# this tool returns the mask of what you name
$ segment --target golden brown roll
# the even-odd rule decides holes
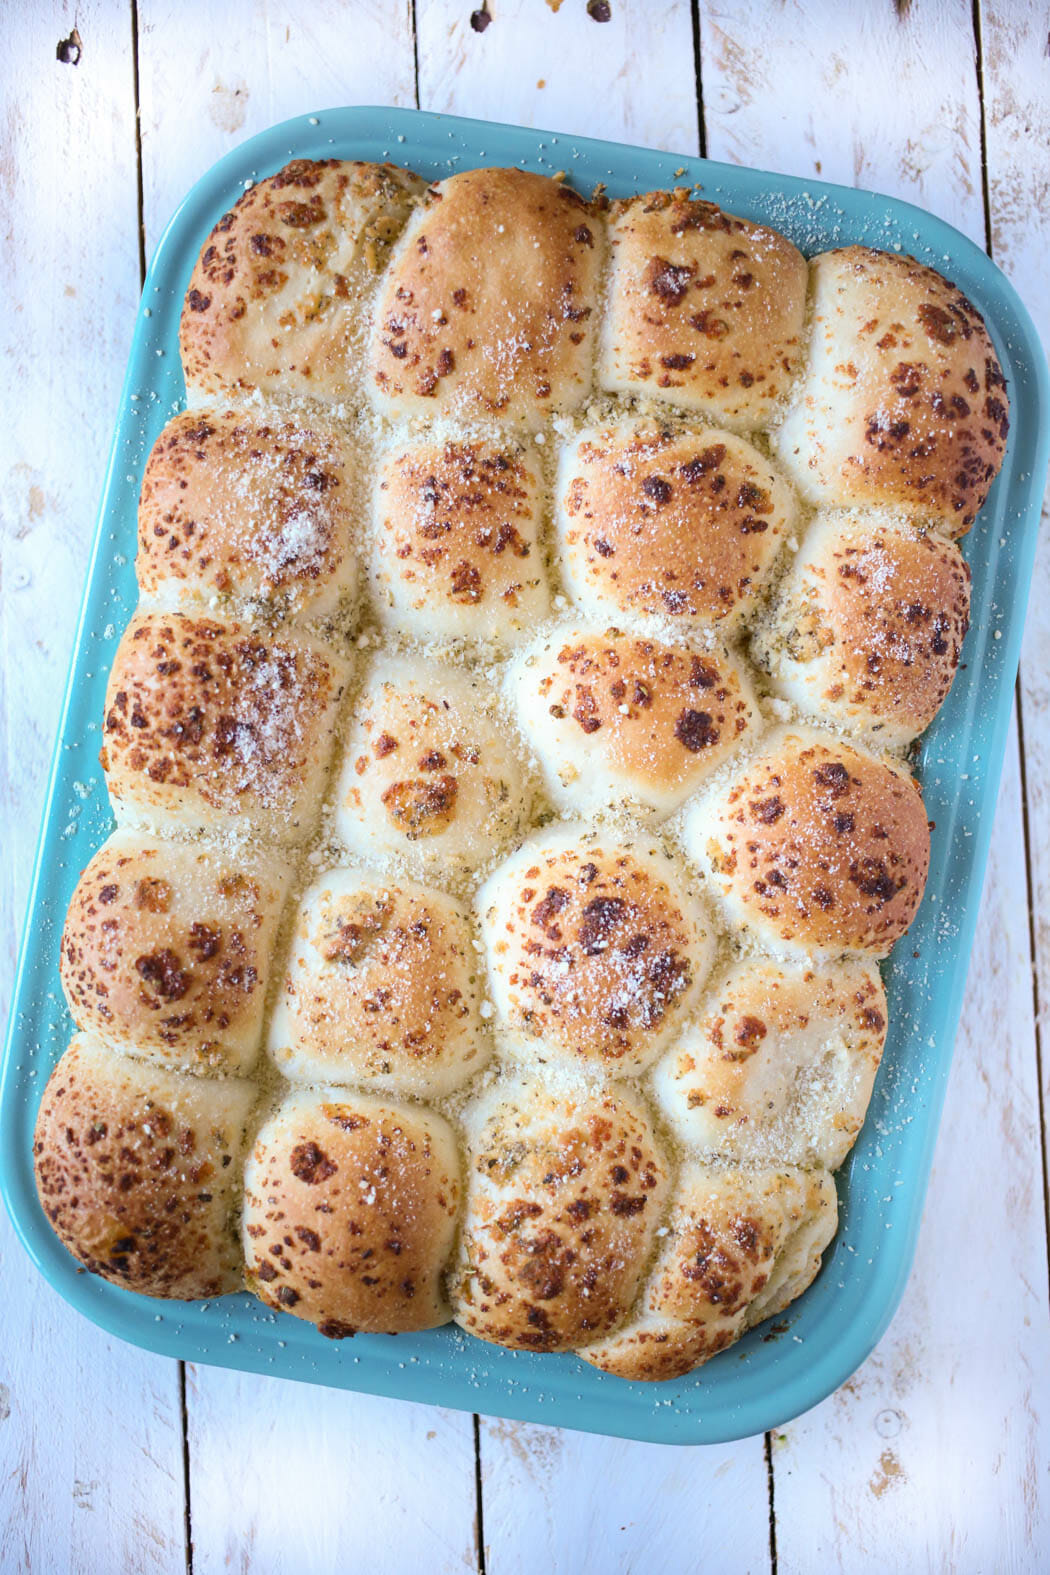
[[[742,1162],[839,1168],[863,1125],[886,1035],[888,1005],[877,969],[858,961],[786,967],[770,960],[751,959],[734,964],[723,974],[674,1046],[653,1071],[653,1090],[667,1120],[686,1147]]]
[[[683,829],[687,850],[708,876],[728,921],[774,951],[823,956],[856,949],[882,957],[909,927],[921,901],[929,863],[929,830],[919,786],[903,768],[857,751],[830,735],[808,728],[783,727],[768,735],[761,754],[723,788],[689,809]]]
[[[928,726],[947,697],[959,660],[969,620],[970,570],[956,546],[940,537],[870,513],[818,515],[777,595],[770,618],[756,631],[751,652],[773,679],[774,691],[814,717],[831,716],[891,747],[908,743]]]
[[[460,1252],[450,1288],[454,1317],[462,1327],[480,1338],[520,1349],[561,1352],[608,1334],[625,1319],[636,1294],[667,1197],[669,1170],[638,1097],[625,1090],[587,1092],[534,1084],[500,1086],[468,1112],[470,1165]]]
[[[132,831],[115,832],[95,855],[80,878],[68,911],[61,946],[61,981],[75,1022],[114,1050],[128,1051],[170,1067],[212,1075],[249,1072],[258,1057],[271,955],[290,872],[277,860],[198,844],[182,845]]]
[[[360,1331],[401,1332],[434,1327],[450,1317],[441,1279],[451,1254],[461,1188],[459,1160],[452,1131],[440,1116],[419,1107],[391,1103],[362,1094],[325,1090],[292,1094],[260,1130],[246,1164],[243,1234],[248,1286],[268,1305],[316,1324],[323,1335],[341,1339]]]
[[[889,1027],[877,962],[909,928],[924,894],[931,827],[902,755],[947,696],[966,632],[970,576],[957,546],[1001,464],[1009,421],[1003,376],[980,316],[953,285],[909,258],[849,246],[807,263],[787,238],[678,189],[610,202],[519,168],[470,170],[430,185],[394,165],[298,160],[250,187],[207,238],[185,296],[180,338],[190,408],[166,424],[145,466],[138,519],[139,606],[114,656],[99,754],[120,828],[86,867],[61,937],[61,979],[79,1029],[41,1105],[36,1154],[40,1196],[59,1235],[91,1270],[156,1296],[214,1296],[241,1285],[331,1336],[427,1329],[453,1316],[466,1332],[520,1352],[578,1352],[606,1374],[641,1380],[682,1377],[803,1292],[836,1225],[834,1180],[863,1123]]]
[[[653,1381],[682,1377],[736,1340],[744,1331],[781,1311],[807,1288],[821,1267],[821,1256],[837,1226],[837,1200],[833,1179],[824,1171],[806,1172],[792,1168],[742,1169],[688,1163],[680,1173],[658,1259],[638,1309],[627,1324],[604,1340],[582,1346],[578,1354],[601,1370],[630,1380]]]
[[[378,474],[372,580],[378,615],[384,626],[424,640],[461,638],[509,643],[546,613],[548,602],[546,572],[538,536],[541,506],[541,481],[536,463],[520,444],[448,439],[398,443],[383,457]]]
[[[1008,431],[1008,399],[1000,364],[979,312],[951,282],[909,257],[853,245],[813,259],[813,328],[808,362],[789,411],[774,440],[779,457],[806,498],[819,504],[893,507],[959,537],[970,527],[1001,465]]]
[[[681,634],[693,627],[715,627],[725,636],[752,612],[779,551],[795,522],[795,502],[790,489],[755,448],[732,434],[705,428],[677,429],[672,426],[636,420],[585,430],[562,454],[556,520],[567,588],[588,617],[600,622],[625,615],[663,620]]]
[[[238,389],[342,402],[360,387],[359,365],[364,333],[363,310],[371,288],[425,183],[412,173],[389,164],[299,159],[249,188],[213,228],[193,271],[182,315],[180,345],[187,388],[192,393],[218,395]]]
[[[630,803],[632,809],[661,818],[672,811],[728,758],[758,719],[756,702],[745,672],[722,649],[699,650],[608,629],[564,626],[540,638],[519,656],[509,677],[522,731],[540,760],[548,796],[568,814]]]
[[[488,956],[491,990],[506,1051],[532,1065],[550,1062],[623,1077],[637,1074],[650,1064],[680,1025],[709,969],[715,948],[706,909],[691,894],[661,845],[642,835],[604,833],[571,824],[535,834],[494,872],[475,898]]]
[[[348,672],[347,664],[319,642],[303,634],[271,634],[251,624],[178,614],[145,613],[134,616],[118,646],[108,684],[101,760],[118,819],[163,830],[175,827],[213,831],[226,828],[283,842],[300,841],[313,827],[326,781],[334,737],[335,715]]]
[[[140,497],[137,578],[144,599],[190,613],[208,602],[245,601],[259,604],[260,610],[303,616],[331,615],[350,603],[356,586],[356,559],[352,547],[354,481],[348,444],[333,429],[316,420],[279,420],[218,407],[181,413],[165,426],[147,461]]]
[[[457,1087],[485,1064],[492,1047],[479,1019],[484,970],[474,948],[468,916],[462,906],[447,895],[403,881],[390,882],[353,869],[338,869],[321,876],[304,895],[296,922],[283,988],[270,1026],[269,1051],[282,1074],[292,1082],[347,1084],[435,1099]]]
[[[187,1300],[218,1297],[240,1288],[244,1280],[237,1231],[246,1125],[258,1091],[249,1081],[191,1078],[111,1051],[87,1034],[77,1034],[52,1073],[37,1116],[34,1144],[36,1185],[44,1211],[63,1244],[92,1273],[144,1295]]]
[[[530,799],[514,740],[496,704],[496,697],[480,677],[419,658],[383,656],[376,661],[354,706],[354,719],[336,795],[336,829],[351,853],[371,860],[393,858],[414,876],[460,885],[514,836],[527,811]]]
[[[602,387],[622,393],[643,393],[685,409],[699,411],[736,430],[749,431],[767,424],[776,406],[790,388],[801,361],[807,280],[806,261],[789,240],[774,230],[725,213],[709,202],[689,200],[687,188],[613,202],[609,224],[611,265],[608,304],[599,373]]]
[[[602,243],[600,223],[587,203],[566,185],[523,170],[483,168],[456,175],[430,188],[406,229],[386,275],[376,309],[367,371],[376,407],[387,417],[451,415],[537,425],[552,413],[577,407],[590,388],[592,344]]]

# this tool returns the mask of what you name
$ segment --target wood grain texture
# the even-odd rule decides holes
[[[6,1286],[19,1285],[18,1295],[6,1297],[0,1363],[0,1568],[8,1575],[58,1575],[115,1571],[128,1575],[182,1575],[186,1568],[182,1432],[177,1363],[147,1354],[106,1335],[76,1313],[30,1267],[5,1217],[0,1222],[0,1270]]]
[[[787,0],[777,5],[755,6],[744,0],[699,0],[704,105],[709,157],[899,195],[935,212],[983,244],[980,116],[969,0],[931,0],[908,5],[885,0],[863,5],[844,5],[835,0]]]
[[[769,1566],[769,1528],[766,1466],[761,1437],[728,1445],[669,1448],[487,1418],[482,1421],[481,1454],[487,1575],[534,1575],[538,1571],[565,1571],[567,1575],[644,1575],[692,1571],[764,1572]]]
[[[1025,893],[1027,881],[1017,733],[1010,740],[981,921],[919,1252],[901,1311],[874,1355],[835,1396],[778,1435],[773,1453],[779,1571],[955,1568],[1039,1569],[1038,1549],[1050,1546],[1048,1484],[1038,1448],[1046,1434],[1050,1332],[1047,1318],[1036,1060]],[[933,209],[983,244],[985,230],[980,158],[980,107],[970,7],[952,3],[910,7],[897,19],[887,7],[843,8],[814,0],[760,12],[740,3],[700,6],[709,155],[874,187]],[[982,1265],[980,1289],[975,1285],[973,1264]]]
[[[898,1318],[874,1355],[838,1394],[773,1439],[778,1572],[953,1569],[1040,1572],[1050,1560],[1050,1351],[1020,753],[1011,741],[964,1018],[915,1270]],[[12,310],[0,317],[10,398],[0,476],[0,816],[6,830],[0,904],[0,1002],[11,971],[68,652],[139,286],[130,2],[39,6],[20,0],[1,62],[0,181],[11,216]],[[469,1416],[195,1367],[186,1393],[195,1571],[476,1569],[473,1429]],[[786,0],[699,4],[710,156],[873,187],[918,201],[983,241],[980,116],[970,0],[846,7],[829,0]],[[176,1365],[109,1340],[66,1308],[34,1273],[0,1219],[0,1267],[20,1288],[6,1303],[0,1354],[0,1570],[185,1570],[181,1421]],[[766,1570],[770,1531],[763,1441],[679,1451],[488,1419],[480,1424],[485,1554],[488,1575],[536,1571]],[[144,213],[148,249],[191,182],[226,149],[274,120],[343,102],[415,102],[411,0],[320,0],[315,4],[138,0]],[[593,23],[582,0],[488,0],[493,22],[480,35],[469,26],[473,0],[415,0],[422,106],[695,152],[699,142],[690,5],[613,2],[610,23]],[[1050,18],[1043,0],[980,0],[992,245],[1050,341],[1046,271],[1050,224]],[[1050,997],[1050,554],[1043,541],[1021,677],[1034,929],[1041,1001]],[[84,51],[77,67],[54,60],[75,19]]]
[[[415,99],[411,0],[313,0],[306,6],[291,0],[262,0],[215,6],[198,0],[139,0],[139,55],[144,213],[148,256],[153,250],[164,226],[189,188],[222,154],[277,121],[334,106],[359,103],[412,106]]]
[[[1047,287],[1047,258],[1050,253],[1050,7],[1042,0],[985,0],[980,9],[988,166],[988,189],[992,254],[1018,290],[1031,313],[1045,350],[1050,357],[1050,292]],[[1046,1125],[1050,1102],[1050,885],[1050,543],[1050,502],[1044,502],[1043,525],[1034,574],[1020,673],[1034,947],[1041,1034],[1045,1163],[1050,1167],[1050,1130]]]
[[[71,32],[72,10],[28,7],[1,58],[3,118],[0,134],[0,179],[11,227],[6,238],[10,279],[0,329],[7,400],[0,440],[0,667],[4,692],[0,718],[0,930],[0,1019],[5,1020],[37,830],[86,565],[139,291],[131,37],[127,15],[99,1],[80,10],[83,57],[77,66],[56,61],[56,45]]]
[[[435,1408],[190,1365],[187,1377],[194,1575],[216,1575],[222,1571],[278,1575],[343,1575],[360,1570],[371,1575],[398,1575],[415,1569],[430,1575],[459,1575],[476,1569],[474,1448],[471,1417]]]
[[[691,9],[686,0],[645,0],[645,4],[613,3],[608,23],[595,23],[582,0],[566,0],[557,10],[536,0],[501,0],[488,6],[491,22],[480,33],[471,25],[472,5],[459,0],[416,0],[420,106],[431,110],[534,127],[554,127],[560,132],[695,153],[699,148]],[[571,174],[571,149],[563,154]]]
[[[9,278],[0,326],[7,400],[0,442],[0,673],[0,785],[2,949],[0,960],[0,1021],[6,1020],[8,993],[69,653],[139,289],[131,32],[127,8],[82,0],[75,17],[83,48],[79,65],[59,63],[55,50],[73,27],[72,8],[23,6],[0,59],[0,158]],[[177,1366],[108,1338],[72,1311],[31,1268],[0,1209],[0,1275],[6,1288],[0,1358],[0,1570],[48,1575],[116,1569],[166,1575],[185,1570],[181,1425]]]

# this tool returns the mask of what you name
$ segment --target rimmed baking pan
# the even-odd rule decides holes
[[[983,252],[949,225],[903,202],[865,192],[638,148],[407,110],[350,107],[286,121],[251,139],[217,163],[193,188],[161,237],[143,291],[104,489],[46,801],[0,1085],[0,1185],[18,1232],[36,1265],[73,1306],[113,1334],[167,1356],[666,1444],[726,1441],[779,1425],[823,1399],[858,1367],[884,1332],[903,1292],[913,1255],[966,978],[1005,747],[1050,444],[1050,403],[1045,362],[1032,323],[1009,283]],[[84,1273],[55,1238],[37,1202],[32,1176],[31,1133],[42,1089],[73,1028],[58,983],[58,945],[66,908],[81,870],[112,827],[98,755],[105,686],[116,643],[137,601],[134,568],[138,488],[145,459],[162,426],[185,400],[177,346],[180,309],[191,269],[208,231],[246,186],[295,157],[333,156],[401,162],[433,180],[481,164],[514,164],[548,174],[560,169],[585,193],[601,181],[612,196],[691,182],[721,206],[785,231],[807,255],[853,241],[910,253],[952,278],[984,314],[1010,387],[1012,426],[1004,468],[963,548],[973,572],[972,626],[949,701],[922,742],[917,765],[933,830],[931,872],[919,918],[886,966],[891,1033],[863,1133],[839,1177],[842,1222],[815,1283],[776,1328],[762,1327],[686,1379],[647,1386],[608,1377],[570,1356],[544,1356],[489,1347],[451,1326],[419,1335],[364,1336],[340,1343],[244,1294],[209,1303],[154,1302]]]

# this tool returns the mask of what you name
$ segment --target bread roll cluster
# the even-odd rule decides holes
[[[837,1226],[834,1176],[862,1126],[888,1027],[879,963],[915,918],[929,865],[928,821],[904,753],[946,698],[967,628],[970,574],[957,546],[1000,467],[1008,424],[1003,375],[979,314],[950,283],[911,259],[850,245],[807,262],[786,237],[677,189],[613,202],[521,170],[478,169],[432,184],[390,166],[300,160],[248,189],[207,239],[186,294],[181,340],[189,406],[161,432],[142,478],[137,566],[141,600],[112,664],[100,752],[118,827],[81,876],[61,942],[61,977],[78,1032],[48,1084],[35,1133],[39,1195],[56,1232],[88,1269],[150,1296],[211,1298],[242,1287],[334,1338],[457,1322],[480,1338],[523,1350],[570,1352],[629,1380],[683,1376],[806,1289]]]

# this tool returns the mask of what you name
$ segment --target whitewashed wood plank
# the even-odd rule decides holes
[[[139,287],[132,80],[128,15],[98,1],[80,10],[83,57],[77,66],[56,61],[56,45],[71,32],[72,12],[45,11],[24,0],[0,60],[4,112],[0,136],[0,183],[4,196],[8,283],[0,327],[5,387],[5,418],[0,436],[0,666],[4,683],[0,731],[0,825],[2,960],[0,964],[0,1019],[4,1021],[47,772]]]
[[[19,1289],[6,1297],[0,1367],[0,1568],[8,1575],[69,1575],[69,1571],[120,1571],[122,1575],[183,1575],[186,1569],[182,1429],[177,1364],[112,1339],[76,1313],[29,1266],[7,1220],[0,1209],[0,1273],[6,1286]]]
[[[659,1572],[714,1570],[761,1573],[770,1568],[767,1471],[762,1438],[725,1446],[669,1447],[609,1439],[550,1428],[484,1418],[480,1437],[487,1575],[535,1575],[536,1571],[565,1571],[577,1575],[655,1575]]]
[[[271,1575],[307,1568],[316,1575],[362,1567],[395,1575],[419,1556],[428,1572],[475,1569],[475,1482],[473,1425],[470,1416],[206,1367],[190,1367],[187,1386],[191,1529],[196,1573],[233,1569]],[[139,30],[145,223],[149,247],[190,184],[223,152],[274,121],[341,103],[413,104],[415,100],[410,1],[295,5],[285,0],[220,8],[139,0]]]
[[[251,4],[212,5],[203,0],[142,0],[138,6],[143,176],[147,250],[151,252],[164,225],[191,185],[226,151],[277,121],[320,109],[349,104],[415,104],[411,0],[313,0],[306,6],[291,0],[257,0]]]
[[[0,665],[4,678],[0,723],[0,821],[2,827],[0,1021],[4,1020],[52,743],[139,285],[130,13],[126,7],[81,0],[75,16],[82,47],[79,64],[58,62],[55,49],[73,30],[73,9],[25,2],[7,11],[6,47],[0,56],[0,183],[4,196],[8,283],[0,330],[7,400],[0,440]],[[177,1366],[111,1340],[72,1311],[30,1267],[0,1209],[0,1275],[6,1288],[0,1364],[0,1569],[39,1575],[112,1569],[168,1575],[185,1569],[182,1445]]]
[[[417,0],[420,105],[425,109],[691,153],[698,151],[698,121],[691,12],[688,0],[657,0],[641,5],[612,0],[609,22],[593,21],[582,0],[569,0],[557,9],[534,0],[493,0],[488,9],[491,20],[481,33],[470,24],[475,7],[462,0]]]
[[[580,1572],[682,1570],[696,1568],[702,1552],[704,1566],[763,1571],[769,1563],[767,1474],[761,1438],[721,1449],[671,1449],[486,1418],[481,1422],[481,1456],[487,1575],[525,1575],[542,1568]],[[634,7],[614,3],[611,23],[595,24],[581,4],[565,5],[556,14],[526,0],[504,0],[492,5],[493,20],[481,35],[470,28],[468,5],[417,0],[421,107],[690,152],[699,148],[691,14],[687,4]]]
[[[940,215],[983,243],[980,130],[970,0],[923,0],[922,4],[843,5],[837,0],[790,0],[774,6],[755,6],[747,0],[700,0],[700,35],[708,153],[711,158],[903,195]]]
[[[780,1569],[1000,1568],[1000,1546],[1018,1557],[1004,1567],[1026,1568],[1019,1539],[1027,1530],[1046,1539],[1047,1367],[1050,1350],[1045,1302],[1045,1244],[1039,1188],[1034,1044],[1026,921],[1018,896],[1026,881],[1017,746],[1013,739],[949,1105],[942,1127],[920,1252],[903,1309],[872,1359],[838,1395],[785,1431],[774,1453],[777,1542]],[[815,0],[772,10],[725,3],[700,5],[708,147],[711,156],[874,187],[928,206],[983,242],[979,114],[969,5],[943,3],[905,8],[844,8]],[[986,1167],[973,1164],[975,1154],[995,1154]],[[986,1267],[975,1286],[971,1265]]]
[[[985,0],[981,11],[992,254],[1022,295],[1050,357],[1050,293],[1047,288],[1047,257],[1050,252],[1050,12],[1044,0]],[[1035,948],[1042,1037],[1044,1124],[1050,1105],[1050,501],[1044,503],[1043,526],[1032,584],[1030,606],[1021,666],[1021,680]],[[1050,1128],[1044,1128],[1044,1145],[1050,1162]]]
[[[969,984],[915,1266],[901,1309],[873,1356],[834,1396],[778,1435],[773,1449],[778,1558],[781,1575],[844,1571],[851,1575],[881,1575],[887,1570],[992,1572],[1033,1575],[1045,1569],[1050,1539],[1050,1359],[1029,958],[1023,843],[1018,835],[1020,788],[1016,739],[1011,739]]]
[[[359,1570],[375,1575],[400,1575],[415,1568],[427,1575],[458,1575],[476,1570],[474,1449],[471,1417],[441,1409],[188,1365],[187,1372],[194,1575],[214,1575],[231,1569],[250,1575],[340,1575]]]

